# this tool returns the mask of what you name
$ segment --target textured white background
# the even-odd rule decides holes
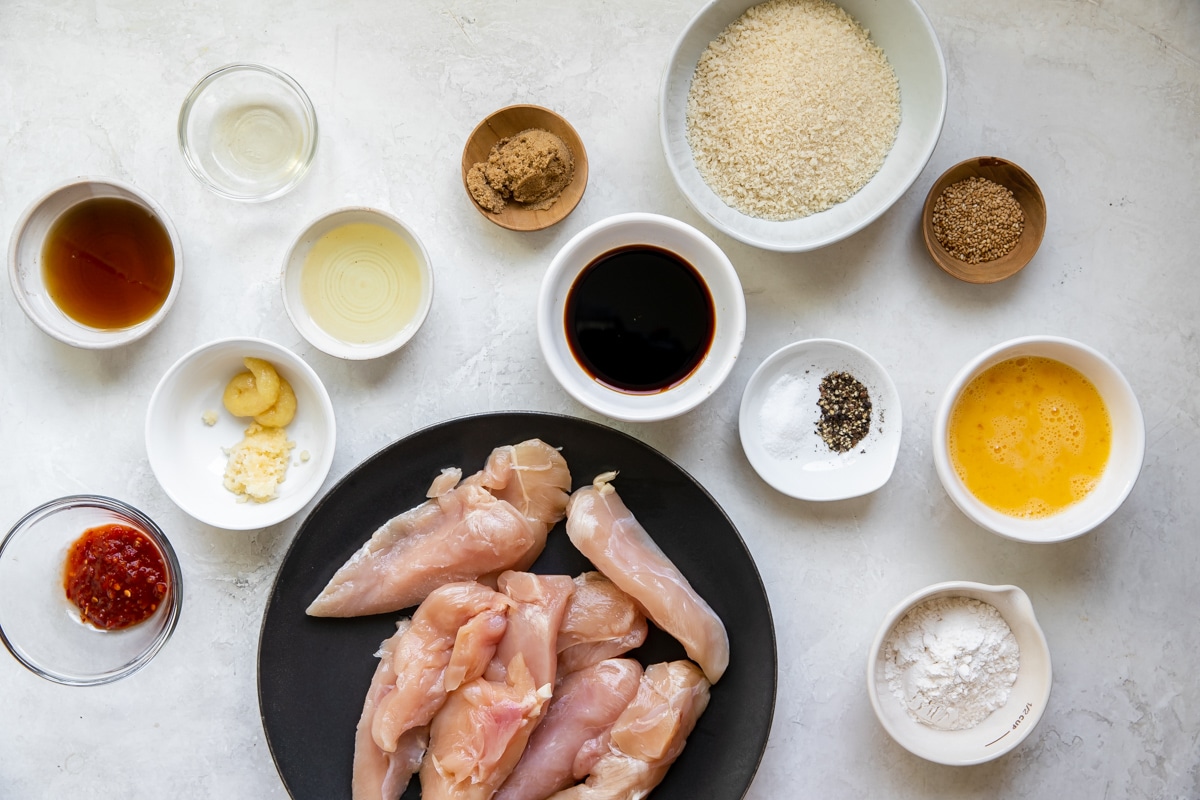
[[[0,229],[6,237],[25,206],[46,188],[79,174],[114,176],[136,184],[164,204],[183,237],[186,277],[176,308],[152,336],[116,352],[77,351],[50,339],[25,318],[7,288],[0,289],[0,529],[40,502],[77,491],[110,494],[139,506],[162,524],[182,558],[186,584],[183,615],[173,640],[142,673],[108,688],[68,689],[40,680],[0,653],[0,798],[284,798],[264,740],[256,702],[256,641],[268,587],[303,515],[258,533],[226,533],[187,519],[159,489],[146,463],[141,425],[156,380],[187,349],[220,336],[261,335],[298,351],[326,381],[339,417],[339,445],[327,486],[379,448],[431,422],[490,409],[533,409],[596,418],[558,388],[539,356],[533,319],[538,280],[557,247],[589,222],[632,209],[669,214],[705,229],[730,255],[746,287],[750,323],[742,359],[725,385],[706,405],[670,423],[617,426],[659,448],[694,474],[729,512],[757,559],[773,606],[779,646],[779,694],[771,739],[749,798],[1200,797],[1200,530],[1200,389],[1197,188],[1200,178],[1200,6],[1192,0],[926,0],[950,70],[946,130],[927,170],[893,210],[852,239],[808,255],[761,253],[706,228],[674,188],[658,146],[656,90],[671,44],[700,3],[677,0],[384,0],[156,2],[145,0],[0,0]],[[1101,528],[1072,543],[1039,547],[1008,542],[971,525],[952,505],[938,483],[929,450],[931,420],[943,387],[970,356],[1001,340],[1034,332],[1073,336],[1108,354],[1123,369],[1143,404],[1149,440],[1142,477],[1125,506]],[[865,651],[887,609],[916,588],[947,578],[1018,584],[1030,594],[1051,645],[1056,679],[1047,714],[1022,748],[990,765],[959,769],[926,764],[891,741],[872,716],[864,686]],[[742,387],[760,360],[786,342],[817,336],[846,339],[875,355],[897,380],[904,412],[904,439],[894,477],[873,496],[828,505],[794,501],[771,491],[751,470],[739,446],[735,420]],[[437,271],[437,295],[426,327],[402,353],[371,363],[343,363],[312,349],[290,326],[282,307],[277,275],[290,240],[317,214],[350,203],[392,209],[424,236]],[[186,170],[175,143],[176,112],[190,86],[211,69],[234,60],[256,60],[287,70],[311,93],[321,124],[315,169],[295,192],[265,205],[239,205],[208,193]],[[542,233],[514,234],[487,223],[465,200],[458,165],[465,135],[491,110],[522,101],[555,107],[579,129],[592,161],[584,201],[563,224]],[[1033,264],[1016,278],[988,288],[961,284],[937,271],[923,251],[916,226],[923,196],[941,171],[961,159],[990,154],[1012,158],[1038,179],[1050,207],[1047,236]]]

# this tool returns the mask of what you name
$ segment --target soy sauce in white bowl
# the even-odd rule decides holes
[[[687,379],[701,363],[712,345],[716,322],[713,299],[705,281],[687,261],[667,249],[639,244],[614,249],[593,260],[578,276],[567,295],[565,313],[566,338],[572,354],[581,367],[600,382],[620,392],[635,394],[663,392]]]

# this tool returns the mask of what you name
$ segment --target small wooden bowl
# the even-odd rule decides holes
[[[588,159],[583,143],[575,129],[562,117],[547,108],[534,105],[514,105],[500,109],[483,120],[472,132],[466,142],[462,157],[462,181],[471,204],[488,220],[509,230],[522,231],[541,230],[557,223],[570,214],[582,198],[588,180]],[[487,160],[493,146],[500,140],[532,128],[539,128],[556,135],[564,141],[574,157],[575,169],[573,179],[550,208],[543,210],[536,210],[515,202],[509,202],[499,214],[488,211],[475,202],[466,184],[469,171],[474,164]]]
[[[985,284],[997,282],[1015,274],[1028,264],[1040,246],[1046,227],[1046,207],[1044,198],[1037,184],[1028,173],[1014,163],[998,157],[978,157],[961,162],[947,170],[932,186],[924,204],[922,215],[922,231],[925,244],[934,262],[943,270],[954,277],[970,283]],[[976,264],[967,263],[950,254],[937,240],[932,224],[933,210],[937,199],[948,186],[971,177],[985,178],[1008,188],[1020,204],[1024,215],[1024,230],[1014,249],[1001,258]]]

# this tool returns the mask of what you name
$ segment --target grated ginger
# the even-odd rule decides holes
[[[243,439],[228,450],[228,458],[224,478],[224,488],[239,495],[241,501],[250,500],[260,503],[265,503],[275,498],[277,486],[285,480],[291,451],[296,443],[288,440],[286,429],[262,426],[256,423],[247,428]]]

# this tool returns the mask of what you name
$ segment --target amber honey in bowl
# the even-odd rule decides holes
[[[1044,518],[1058,513],[1086,497],[1098,483],[1108,463],[1112,445],[1112,425],[1107,408],[1096,387],[1079,371],[1052,358],[1022,356],[1004,360],[984,370],[968,383],[956,401],[949,418],[948,443],[951,464],[968,491],[987,506],[1006,515],[1023,518]]]
[[[42,250],[41,269],[47,292],[57,307],[70,318],[83,325],[104,330],[117,330],[132,327],[151,318],[163,305],[171,291],[176,265],[171,238],[162,222],[148,209],[128,199],[117,197],[92,197],[69,208],[50,226]]]
[[[567,341],[574,359],[597,381],[622,393],[645,394],[666,391],[687,379],[697,369],[711,347],[717,322],[711,292],[696,269],[675,253],[649,245],[630,245],[601,254],[578,275],[567,296],[564,317]]]

